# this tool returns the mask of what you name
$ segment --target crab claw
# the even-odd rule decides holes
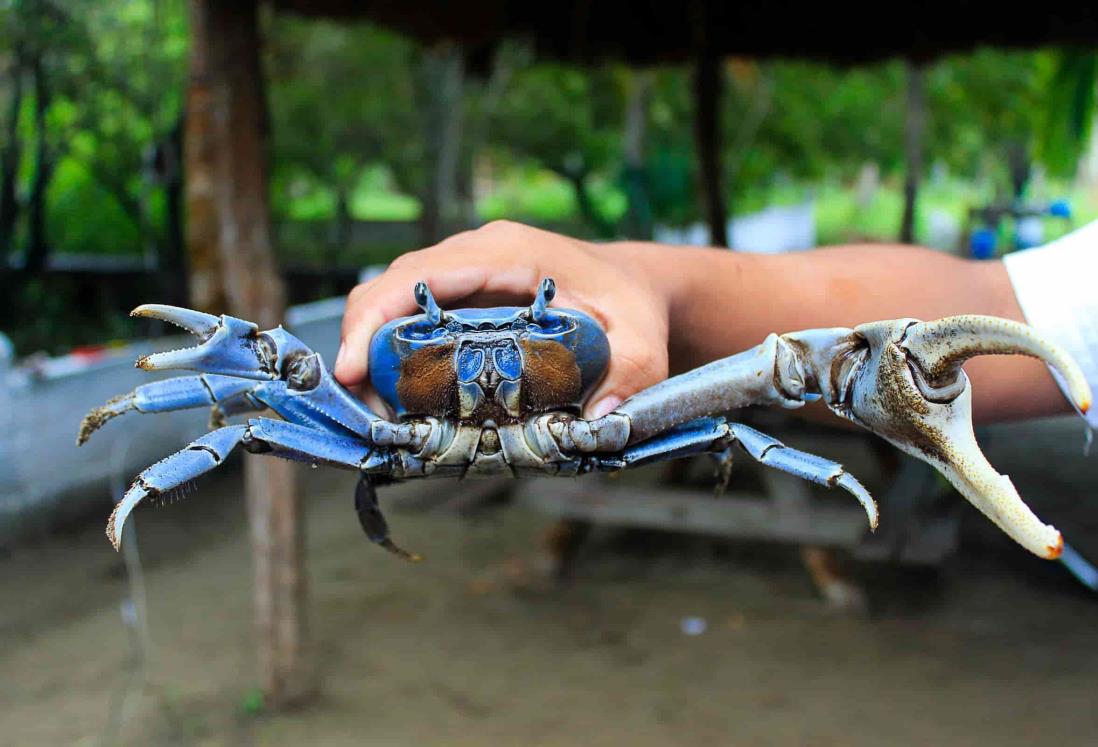
[[[1091,401],[1091,392],[1078,366],[1062,351],[1023,325],[992,317],[958,316],[927,323],[909,319],[872,323],[857,327],[854,332],[867,343],[861,364],[852,367],[839,410],[904,451],[935,465],[960,493],[1018,543],[1038,556],[1053,559],[1062,553],[1063,539],[1055,528],[1040,521],[1021,498],[1008,477],[997,473],[981,452],[973,432],[971,413],[971,388],[960,365],[970,357],[982,354],[1022,354],[1038,357],[1056,368],[1068,383],[1073,401],[1084,413]]]
[[[1091,392],[1083,373],[1066,352],[1038,335],[1031,327],[1017,322],[990,316],[965,315],[912,325],[908,330],[902,344],[917,364],[913,368],[919,388],[928,398],[943,397],[951,400],[952,389],[963,385],[960,366],[971,357],[989,354],[1019,354],[1041,359],[1058,371],[1064,379],[1074,405],[1085,415],[1091,404]]]
[[[194,347],[151,354],[138,359],[136,366],[146,370],[186,369],[258,380],[269,380],[277,378],[275,362],[276,353],[260,334],[255,324],[227,315],[216,316],[184,308],[155,304],[146,304],[138,307],[131,312],[132,316],[158,319],[179,326],[195,335],[201,343]]]

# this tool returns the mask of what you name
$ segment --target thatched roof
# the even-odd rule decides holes
[[[774,2],[722,2],[715,0],[387,0],[274,0],[277,9],[304,15],[374,22],[424,42],[455,40],[471,51],[488,51],[505,38],[529,39],[543,57],[582,62],[615,59],[637,64],[691,60],[701,32],[718,55],[805,58],[847,65],[894,57],[925,59],[980,46],[1017,47],[1098,45],[1098,16],[1092,3],[1064,2],[1042,7],[954,0],[928,0],[922,3]]]

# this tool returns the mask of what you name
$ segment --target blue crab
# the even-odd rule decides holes
[[[407,559],[415,558],[392,542],[374,487],[390,481],[420,478],[545,475],[574,476],[594,471],[614,471],[651,462],[708,453],[717,456],[722,484],[727,481],[735,447],[763,464],[819,484],[845,489],[861,503],[872,529],[879,522],[876,503],[864,487],[838,463],[790,447],[769,436],[725,417],[731,410],[760,405],[793,408],[821,399],[831,410],[936,467],[960,493],[1027,550],[1052,559],[1062,551],[1061,533],[1040,521],[1021,499],[1008,477],[997,473],[979,450],[971,424],[971,386],[960,365],[979,354],[1024,354],[1042,359],[1059,371],[1078,410],[1086,412],[1092,395],[1079,367],[1060,349],[1023,324],[986,316],[955,316],[931,322],[903,319],[769,336],[757,347],[671,378],[630,397],[609,414],[591,421],[580,416],[587,396],[605,373],[611,351],[599,323],[580,311],[549,306],[556,292],[552,279],[544,279],[531,306],[441,310],[425,282],[416,284],[413,295],[423,313],[390,321],[371,340],[369,380],[392,413],[392,419],[378,415],[336,382],[318,355],[282,327],[264,332],[245,320],[163,305],[142,305],[132,313],[176,324],[199,338],[196,347],[149,355],[136,362],[144,370],[185,369],[202,373],[145,384],[89,413],[81,424],[78,445],[109,420],[128,412],[149,413],[210,406],[212,431],[139,474],[110,517],[106,533],[117,550],[126,518],[139,503],[176,489],[222,464],[234,448],[360,472],[354,503],[368,539]],[[229,416],[271,410],[281,418],[255,417],[230,425]]]

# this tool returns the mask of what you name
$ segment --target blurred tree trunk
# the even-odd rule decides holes
[[[623,228],[625,237],[642,240],[652,240],[652,212],[645,163],[645,158],[649,99],[653,80],[650,71],[636,71],[630,74],[630,84],[623,131],[624,179],[627,198],[627,208]]]
[[[708,24],[703,17],[694,19],[696,54],[693,75],[694,113],[694,129],[699,171],[699,190],[710,234],[710,243],[714,246],[727,246],[727,207],[724,199],[720,116],[723,87],[719,57],[710,43]],[[705,16],[701,11],[696,10],[695,16]]]
[[[211,31],[206,25],[206,1],[190,0],[192,35],[186,96],[183,140],[185,189],[184,198],[186,219],[185,242],[189,266],[189,306],[212,313],[223,311],[228,305],[221,272],[220,247],[220,219],[218,215],[218,165],[221,158],[214,98],[219,76],[224,75],[213,55]]]
[[[21,48],[17,46],[13,52],[10,71],[11,83],[11,96],[5,126],[3,148],[0,152],[0,261],[7,262],[11,257],[16,223],[18,219],[19,207],[16,195],[16,185],[18,166],[22,151],[18,129],[19,114],[22,107],[23,85],[23,64]]]
[[[187,168],[188,247],[200,270],[211,272],[209,255],[216,256],[219,270],[202,282],[220,284],[230,312],[267,328],[281,323],[285,307],[285,292],[275,261],[270,228],[266,142],[267,113],[261,67],[257,4],[254,0],[229,3],[216,0],[191,0],[191,63],[187,94],[186,158]],[[302,518],[294,466],[280,459],[246,458],[246,489],[253,553],[260,681],[268,706],[279,707],[303,695],[307,689],[303,651],[305,578]]]
[[[187,269],[183,206],[184,196],[183,163],[183,132],[184,122],[182,117],[172,129],[168,136],[159,146],[161,163],[160,178],[164,189],[166,217],[165,233],[160,248],[158,263],[161,286],[166,303],[183,304],[187,302],[184,283],[187,277]]]
[[[333,185],[336,193],[336,213],[325,255],[325,264],[329,276],[322,281],[322,293],[339,295],[337,276],[341,258],[350,246],[354,227],[354,218],[351,212],[350,203],[353,181],[336,178]]]
[[[34,120],[36,133],[35,166],[28,203],[28,228],[25,266],[28,271],[37,272],[45,269],[48,261],[49,248],[46,233],[46,206],[47,192],[55,166],[49,146],[46,130],[46,115],[52,98],[47,76],[40,54],[36,54],[30,63],[34,92]]]
[[[441,240],[457,213],[457,174],[461,153],[465,73],[463,57],[460,48],[452,44],[444,44],[436,48],[425,51],[421,71],[425,95],[422,100],[425,133],[427,178],[422,200],[421,226],[423,241],[429,245]]]
[[[926,118],[924,68],[921,63],[907,61],[905,65],[907,86],[907,100],[904,135],[905,172],[904,191],[904,203],[899,240],[903,243],[914,243],[915,232],[918,191],[922,175],[923,153],[923,144]]]

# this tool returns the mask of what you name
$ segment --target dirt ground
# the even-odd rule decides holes
[[[207,478],[186,502],[136,513],[148,614],[148,659],[137,660],[121,604],[130,588],[124,566],[103,538],[101,520],[11,551],[0,562],[0,743],[16,745],[350,745],[961,745],[1098,744],[1098,598],[1071,582],[1058,566],[1029,558],[970,511],[961,554],[937,573],[877,567],[856,569],[868,586],[873,611],[861,618],[831,614],[815,594],[793,550],[680,537],[601,533],[587,546],[576,579],[567,585],[517,589],[507,579],[515,558],[532,558],[546,518],[516,507],[467,521],[446,510],[394,512],[389,518],[401,543],[428,556],[420,566],[400,562],[367,544],[352,514],[353,477],[306,469],[313,697],[290,713],[266,714],[256,700],[250,601],[250,566],[238,472]],[[994,458],[1029,464],[1012,471],[1021,490],[1062,526],[1094,491],[1093,461],[1071,456],[1050,466],[1034,442],[1007,429]],[[681,631],[683,617],[704,618],[706,631],[691,637]],[[1093,505],[1081,528],[1097,537]]]

